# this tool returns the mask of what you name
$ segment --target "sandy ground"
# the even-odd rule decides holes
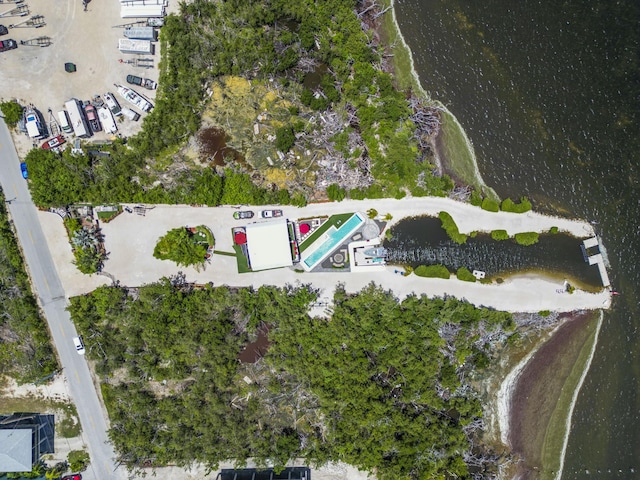
[[[53,44],[46,47],[21,45],[16,49],[0,54],[0,71],[1,97],[5,100],[16,99],[23,105],[33,104],[43,115],[46,122],[49,118],[47,111],[50,107],[55,115],[70,97],[87,100],[98,94],[102,95],[107,91],[115,92],[114,83],[125,84],[126,74],[133,74],[157,81],[158,68],[145,69],[118,61],[134,59],[135,55],[122,54],[118,49],[118,39],[123,38],[122,29],[114,26],[131,23],[132,19],[120,19],[120,4],[116,1],[91,0],[85,13],[81,0],[29,0],[28,4],[29,14],[23,17],[0,17],[0,23],[8,27],[37,15],[43,15],[46,25],[40,28],[21,26],[11,29],[3,39],[11,38],[19,42],[47,36]],[[117,123],[120,130],[126,137],[140,130],[142,122],[125,121]],[[74,62],[77,67],[76,73],[67,73],[64,69],[64,62]],[[156,92],[138,88],[139,92],[153,100]],[[0,3],[0,13],[8,10],[14,5],[10,3]],[[107,136],[103,132],[91,138],[92,142],[104,140]],[[155,68],[160,57],[157,50],[153,56],[145,55],[145,59],[153,57]],[[117,97],[123,107],[127,104],[122,98]]]
[[[231,227],[243,224],[232,219],[233,207],[206,208],[162,205],[148,209],[145,216],[124,213],[102,227],[109,256],[103,270],[127,286],[140,286],[183,271],[190,282],[222,284],[233,286],[257,286],[264,284],[283,286],[287,284],[310,283],[322,290],[321,300],[330,300],[336,285],[342,281],[349,292],[359,291],[372,281],[394,291],[400,299],[413,293],[434,296],[451,295],[466,299],[472,303],[508,311],[537,312],[541,310],[574,311],[572,310],[606,308],[611,302],[607,290],[596,294],[578,291],[573,294],[557,292],[564,287],[561,281],[533,275],[523,275],[511,277],[501,285],[462,282],[455,279],[447,280],[424,278],[413,275],[401,277],[393,273],[393,266],[381,271],[361,273],[299,273],[287,268],[244,274],[237,273],[235,257],[213,255],[209,264],[200,273],[192,268],[177,267],[173,262],[161,261],[153,257],[153,249],[158,239],[172,228],[205,224],[211,228],[215,236],[217,250],[232,252]],[[314,204],[303,208],[285,207],[285,215],[292,219],[376,208],[381,216],[390,213],[393,217],[392,223],[404,217],[426,214],[434,215],[443,209],[451,213],[462,231],[505,229],[511,234],[524,231],[548,231],[553,225],[580,237],[591,234],[590,225],[581,222],[533,214],[490,213],[464,203],[442,198],[419,198],[407,200],[350,201],[338,203]],[[54,245],[50,245],[51,251],[61,251],[54,259],[67,295],[71,296],[91,291],[98,285],[107,283],[105,277],[87,277],[69,268],[70,250],[64,246],[65,232],[60,218],[51,213],[40,212],[41,223],[48,237],[56,240]]]

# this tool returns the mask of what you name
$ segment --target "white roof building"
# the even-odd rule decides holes
[[[290,266],[293,264],[288,225],[285,218],[264,222],[247,224],[245,228],[247,239],[247,247],[249,259],[249,265],[253,271],[265,270]]]

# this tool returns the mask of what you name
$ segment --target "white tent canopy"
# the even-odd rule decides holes
[[[265,270],[290,266],[293,264],[291,250],[288,225],[286,219],[271,220],[273,221],[255,223],[249,224],[245,227],[247,239],[247,246],[249,257],[249,263],[253,271]]]

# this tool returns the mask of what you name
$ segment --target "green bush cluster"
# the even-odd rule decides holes
[[[335,183],[328,186],[326,191],[327,193],[327,197],[332,201],[343,201],[346,196],[346,190]]]
[[[467,240],[467,235],[460,233],[456,224],[454,220],[451,215],[447,212],[443,211],[439,213],[439,217],[442,223],[442,227],[453,241],[459,244],[464,244]]]
[[[195,241],[194,236],[184,226],[171,230],[165,235],[159,239],[154,249],[153,256],[161,260],[172,260],[180,266],[202,266],[205,261],[205,257],[207,253],[207,247],[201,243]]]
[[[550,234],[557,234],[559,231],[558,227],[556,226],[552,226],[549,231]]]
[[[497,212],[500,210],[500,206],[498,202],[492,199],[488,198],[484,198],[482,201],[481,208],[487,211],[493,212]]]
[[[414,272],[417,276],[433,278],[437,278],[450,279],[450,272],[445,266],[441,265],[431,265],[429,266],[421,265],[415,268]]]
[[[292,148],[295,143],[295,134],[291,125],[281,127],[276,130],[276,148],[280,151],[286,153]]]
[[[518,233],[514,235],[516,241],[519,245],[528,246],[538,243],[539,239],[539,234],[536,232],[525,232],[521,233]]]
[[[517,213],[524,213],[531,210],[532,206],[530,201],[525,197],[520,198],[520,203],[516,204],[509,197],[503,200],[500,207],[502,211]]]
[[[22,117],[23,113],[23,108],[18,102],[14,101],[4,102],[0,103],[0,110],[3,114],[5,123],[10,127],[15,127]]]
[[[459,267],[456,273],[456,277],[460,280],[463,281],[472,282],[476,282],[477,279],[469,269],[465,267]]]
[[[81,450],[74,450],[69,452],[68,457],[69,468],[75,472],[80,472],[86,470],[90,462],[90,458],[89,454],[85,451]]]
[[[505,230],[497,229],[499,230],[494,230],[491,232],[491,236],[493,240],[500,241],[506,240],[510,238],[510,237],[507,231]]]

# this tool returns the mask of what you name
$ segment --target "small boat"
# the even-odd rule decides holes
[[[98,115],[103,126],[105,131],[110,134],[115,134],[118,129],[112,114],[108,108],[104,106],[98,109]]]
[[[386,257],[388,252],[385,248],[381,247],[377,247],[373,248],[370,248],[363,251],[363,254],[367,256],[374,257]]]
[[[123,98],[144,112],[148,112],[153,106],[151,103],[135,91],[126,87],[116,84],[117,91]]]
[[[42,148],[46,150],[51,149],[53,149],[65,143],[65,140],[63,136],[59,135],[55,137],[54,137],[42,144]]]

